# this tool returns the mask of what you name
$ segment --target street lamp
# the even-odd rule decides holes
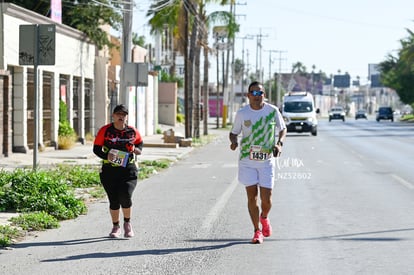
[[[219,84],[219,50],[223,51],[223,110],[222,114],[223,118],[223,127],[225,126],[227,117],[227,96],[225,92],[225,82],[224,59],[224,50],[228,47],[228,43],[225,43],[224,39],[229,36],[228,35],[228,30],[227,26],[215,26],[213,29],[214,36],[216,40],[215,45],[215,47],[217,51],[217,100],[216,104],[217,108],[216,112],[217,114],[217,128],[219,128],[219,89],[220,85]]]

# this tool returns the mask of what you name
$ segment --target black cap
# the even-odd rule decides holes
[[[118,105],[114,108],[113,113],[123,112],[127,114],[128,114],[128,110],[123,104],[119,104],[121,105]]]

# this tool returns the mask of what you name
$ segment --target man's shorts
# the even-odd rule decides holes
[[[270,162],[262,163],[252,164],[252,161],[248,160],[239,160],[238,178],[239,182],[246,186],[246,187],[250,186],[257,185],[264,188],[273,189],[275,177],[275,164],[274,160],[268,161]]]

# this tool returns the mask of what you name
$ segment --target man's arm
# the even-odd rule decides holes
[[[278,139],[277,143],[281,143],[281,144],[283,147],[283,143],[287,133],[287,129],[285,127],[283,130],[279,131],[278,135]]]

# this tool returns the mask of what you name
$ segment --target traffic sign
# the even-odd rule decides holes
[[[344,75],[334,75],[334,87],[341,88],[346,88],[350,87],[350,75],[346,74]]]
[[[371,87],[376,88],[383,87],[385,86],[381,83],[380,74],[374,74],[370,76],[371,83]]]
[[[148,86],[148,64],[146,63],[133,63],[128,62],[124,63],[125,76],[125,80],[127,84],[127,86]]]
[[[216,39],[220,39],[227,38],[228,34],[228,27],[226,26],[216,26],[214,27],[213,28],[213,34]]]
[[[35,43],[36,25],[20,25],[19,28],[19,65],[34,65],[35,60]]]
[[[39,25],[39,36],[38,40],[39,54],[39,64],[37,65],[55,65],[55,41],[56,25],[52,24],[48,25]]]
[[[55,40],[56,26],[52,24],[46,25],[20,25],[19,30],[19,65],[55,65]]]

